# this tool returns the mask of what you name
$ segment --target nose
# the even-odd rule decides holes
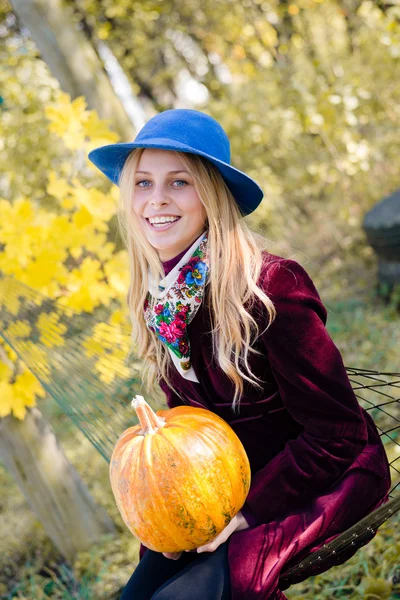
[[[167,196],[165,190],[162,186],[154,186],[153,191],[151,195],[150,203],[155,207],[164,205],[169,204],[170,201]]]

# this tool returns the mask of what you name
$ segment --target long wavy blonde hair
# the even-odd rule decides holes
[[[193,178],[196,191],[206,211],[208,230],[208,249],[211,268],[203,300],[208,306],[212,328],[213,352],[220,367],[236,386],[232,407],[234,412],[239,405],[244,379],[261,389],[260,380],[252,373],[248,361],[248,353],[261,354],[251,346],[259,334],[257,323],[244,306],[252,307],[255,299],[259,299],[268,311],[270,325],[277,314],[273,303],[257,284],[263,261],[262,251],[267,241],[264,237],[249,229],[233,196],[216,167],[201,156],[187,153],[175,152]],[[120,199],[118,210],[118,223],[128,251],[130,275],[128,302],[132,331],[130,354],[143,360],[142,379],[148,394],[154,393],[161,378],[185,402],[178,390],[174,388],[168,374],[172,361],[168,349],[146,325],[143,307],[148,291],[148,269],[156,280],[165,276],[157,250],[147,240],[132,209],[135,191],[135,174],[144,148],[133,149],[124,165],[119,181]]]

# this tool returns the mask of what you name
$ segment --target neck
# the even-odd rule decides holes
[[[188,250],[194,243],[195,241],[199,241],[202,236],[203,236],[204,232],[204,230],[199,236],[188,245],[185,249],[175,256],[174,257],[167,260],[161,261],[161,262],[163,266],[165,275],[169,275],[168,274],[176,265],[181,259]]]

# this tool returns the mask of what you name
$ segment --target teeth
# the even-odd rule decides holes
[[[179,217],[158,218],[156,218],[158,217],[149,219],[150,223],[153,224],[164,224],[176,221]]]
[[[164,226],[166,224],[171,224],[171,222],[166,222],[168,223],[153,223],[152,226],[156,228],[160,228]]]

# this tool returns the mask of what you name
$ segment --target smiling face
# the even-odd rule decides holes
[[[188,173],[179,157],[171,151],[148,148],[143,151],[139,161],[135,178],[135,191],[132,205],[133,211],[137,217],[145,235],[149,242],[158,252],[161,261],[166,261],[173,258],[191,245],[206,228],[206,211],[195,189],[192,176]],[[174,222],[170,222],[160,225],[150,223],[149,217],[180,217]]]

